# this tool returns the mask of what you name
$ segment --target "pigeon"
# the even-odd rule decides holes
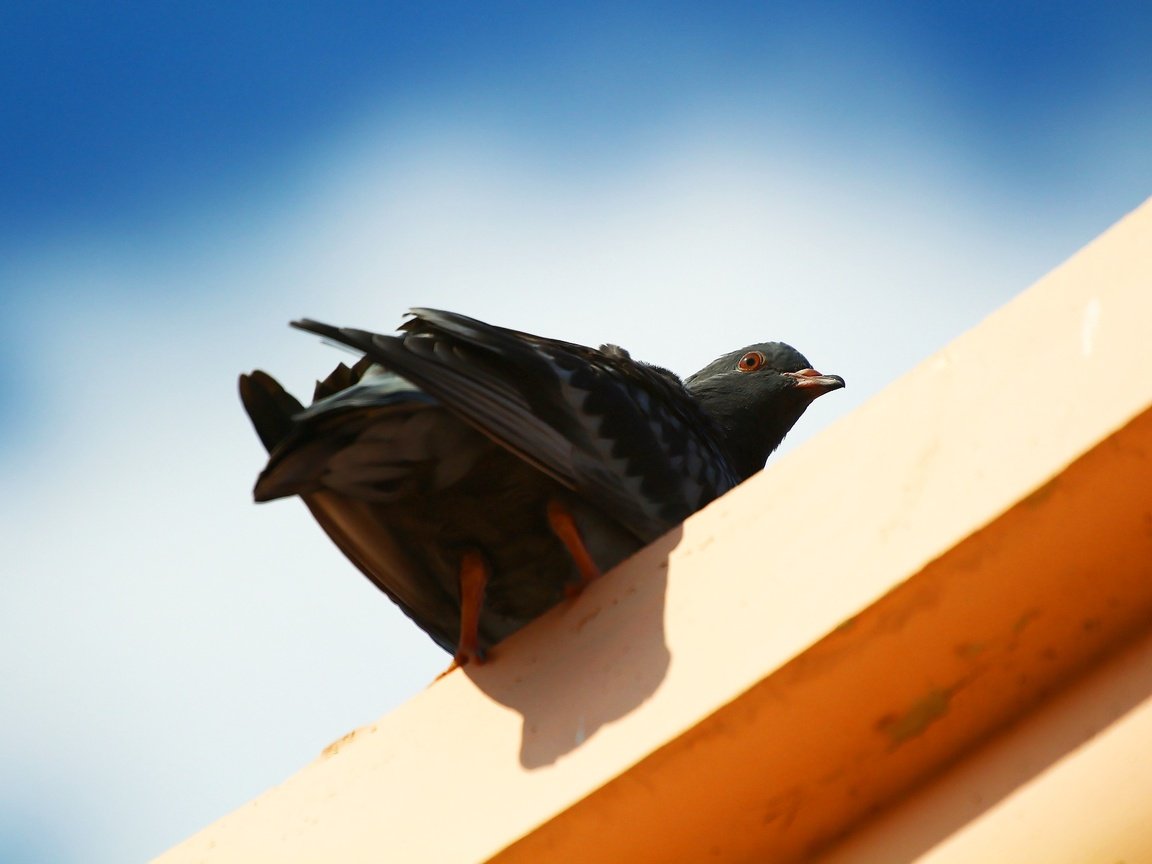
[[[301,320],[291,324],[363,354],[354,366],[340,365],[319,384],[307,409],[262,370],[240,377],[240,397],[270,457],[253,490],[257,502],[299,495],[328,535],[354,564],[460,665],[485,661],[494,645],[761,469],[815,397],[845,386],[843,377],[818,374],[800,352],[781,342],[758,343],[724,355],[684,381],[663,367],[637,361],[617,345],[597,349],[502,328],[451,312],[417,307],[395,336]]]

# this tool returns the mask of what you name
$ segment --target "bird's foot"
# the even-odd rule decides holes
[[[446,675],[455,668],[464,666],[471,662],[481,665],[485,662],[486,655],[480,644],[479,630],[480,618],[486,586],[490,575],[488,566],[482,555],[477,550],[468,550],[461,555],[460,568],[460,635],[452,665],[439,677]]]
[[[568,599],[578,596],[592,582],[602,575],[599,568],[589,553],[577,526],[569,510],[559,501],[552,499],[547,506],[547,515],[550,526],[553,532],[563,544],[574,562],[579,575],[579,581],[575,584],[565,585],[565,594]]]
[[[458,649],[451,662],[445,669],[435,676],[432,683],[439,681],[458,669],[473,663],[478,666],[487,662],[488,658],[488,653],[476,647],[470,650],[462,650]]]

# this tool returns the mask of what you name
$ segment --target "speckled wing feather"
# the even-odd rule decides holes
[[[620,349],[599,350],[488,325],[465,316],[429,309],[414,309],[400,336],[382,335],[360,330],[338,328],[305,319],[293,325],[365,352],[370,359],[408,379],[481,432],[605,510],[645,541],[650,541],[738,482],[718,446],[709,421],[676,377],[661,369],[638,363]]]
[[[739,482],[718,443],[717,429],[678,377],[666,369],[633,360],[626,350],[610,344],[597,349],[490,325],[456,313],[417,307],[402,328],[407,333],[459,339],[507,357],[516,381],[518,359],[533,369],[532,380],[546,386],[522,388],[533,411],[561,433],[572,437],[577,465],[575,489],[597,501],[624,499],[626,508],[641,502],[657,526],[645,539],[654,538]],[[560,381],[559,394],[547,384],[550,377]],[[621,510],[613,514],[627,524]]]

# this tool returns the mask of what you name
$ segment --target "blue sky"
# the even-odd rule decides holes
[[[789,120],[797,110],[829,137],[850,136],[875,123],[949,138],[991,180],[1010,181],[1055,194],[1086,166],[1076,141],[1104,124],[1110,131],[1140,132],[1137,108],[1149,106],[1148,17],[1146,4],[1010,3],[1006,4],[780,3],[576,5],[443,3],[237,4],[71,3],[47,2],[8,8],[0,32],[0,103],[5,106],[0,204],[6,244],[85,224],[139,226],[142,220],[175,218],[176,202],[253,182],[274,185],[324,144],[331,130],[355,121],[366,110],[397,114],[469,103],[476,114],[515,114],[516,133],[527,145],[556,150],[556,159],[578,159],[647,138],[651,125],[704,103],[719,111],[746,95],[760,121]],[[942,116],[918,117],[900,98],[909,89],[928,97]]]
[[[345,563],[295,502],[255,507],[248,497],[262,454],[235,397],[235,375],[261,366],[301,394],[341,356],[284,325],[298,315],[387,330],[409,305],[441,305],[507,325],[586,343],[613,341],[686,374],[745,342],[785,338],[850,385],[811,409],[785,447],[797,445],[1019,292],[1152,194],[1152,13],[1146,3],[858,4],[197,4],[43,2],[5,9],[0,22],[0,459],[9,493],[0,504],[0,543],[8,552],[0,593],[0,679],[6,682],[0,734],[0,861],[116,862],[150,857],[283,779],[353,727],[370,721],[423,687],[447,659]]]

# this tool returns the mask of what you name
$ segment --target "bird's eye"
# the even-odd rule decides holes
[[[758,351],[750,351],[743,355],[737,363],[737,369],[742,372],[752,372],[762,367],[766,362],[766,358],[764,354]]]

